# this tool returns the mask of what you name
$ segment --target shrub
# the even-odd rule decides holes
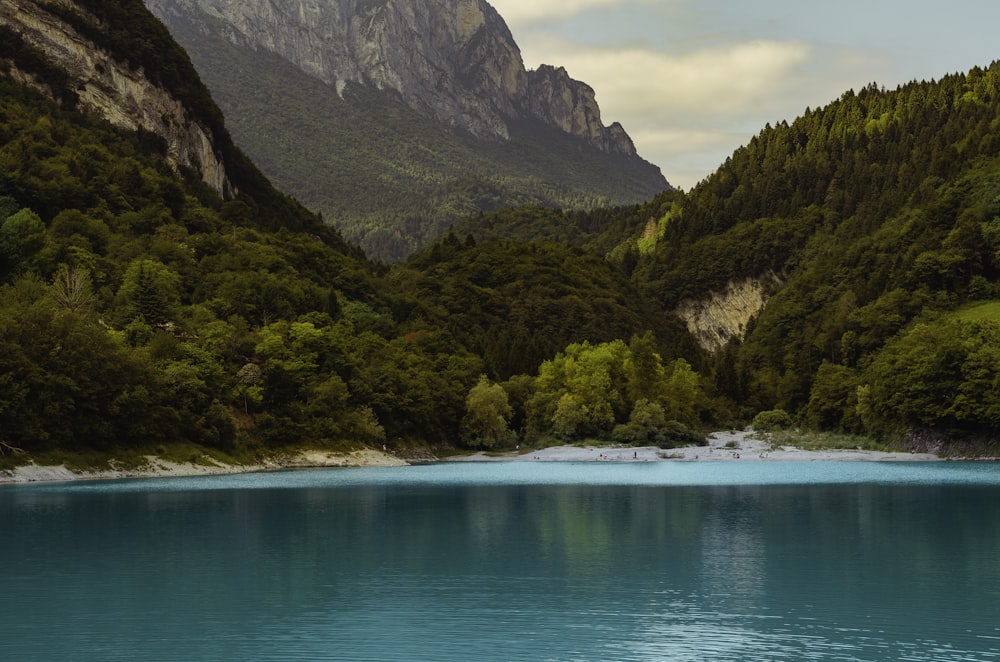
[[[791,416],[785,411],[781,409],[774,409],[774,410],[759,412],[752,421],[752,426],[755,431],[762,432],[772,432],[790,429],[794,425]]]

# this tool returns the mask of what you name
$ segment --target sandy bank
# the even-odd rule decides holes
[[[152,477],[188,477],[260,472],[296,468],[383,466],[407,466],[407,462],[391,454],[371,449],[364,449],[346,453],[337,453],[313,450],[304,450],[292,455],[257,464],[244,465],[219,463],[205,458],[202,463],[177,463],[153,456],[146,456],[147,464],[140,468],[128,468],[81,472],[75,472],[64,466],[42,466],[33,464],[6,471],[0,471],[0,483],[19,483]]]

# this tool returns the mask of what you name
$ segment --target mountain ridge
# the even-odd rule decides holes
[[[365,0],[338,0],[334,2],[295,0],[278,7],[264,0],[145,0],[148,7],[169,25],[174,17],[201,12],[224,21],[222,32],[230,42],[256,50],[264,49],[281,56],[340,91],[349,81],[394,93],[410,107],[449,126],[462,129],[479,138],[510,140],[510,120],[535,118],[571,134],[601,151],[637,156],[634,143],[619,123],[604,127],[592,86],[572,79],[563,67],[544,65],[535,70],[526,70],[517,44],[502,17],[486,0],[429,0],[421,4]]]
[[[220,106],[236,141],[278,186],[315,211],[373,258],[395,263],[443,234],[455,222],[500,208],[530,204],[578,210],[639,203],[671,187],[657,167],[634,155],[634,145],[619,124],[603,127],[591,87],[573,82],[563,68],[541,67],[534,79],[539,90],[535,111],[526,110],[528,76],[504,22],[483,2],[483,18],[504,36],[491,36],[474,15],[478,32],[464,44],[472,60],[487,62],[460,75],[454,64],[442,77],[445,100],[426,97],[427,104],[440,102],[446,122],[407,104],[396,88],[434,95],[437,87],[417,83],[419,58],[405,65],[414,70],[396,82],[385,71],[397,71],[388,64],[382,66],[378,85],[351,71],[322,79],[277,53],[242,36],[260,6],[212,0],[148,0],[183,45]],[[315,62],[311,69],[334,70],[321,59],[331,60],[340,53],[349,69],[360,56],[332,37],[348,28],[342,25],[319,38],[317,30],[302,37],[304,51],[321,53],[310,59],[300,52],[294,59]],[[451,15],[443,28],[453,59],[462,30]],[[293,7],[358,8],[365,3],[300,2]],[[454,84],[463,90],[494,88],[497,104],[480,95],[454,95]],[[489,135],[481,138],[451,120],[466,117]],[[294,45],[299,34],[291,26],[276,30],[277,36]],[[236,12],[236,17],[200,10],[201,6]],[[402,47],[383,56],[406,60]],[[348,24],[357,17],[345,10],[339,15]],[[286,19],[288,8],[263,23]],[[442,0],[433,7],[456,6],[455,0]],[[323,46],[338,49],[321,57]],[[393,3],[367,3],[370,8]],[[422,43],[439,39],[424,35]]]

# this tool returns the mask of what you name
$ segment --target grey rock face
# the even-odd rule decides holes
[[[73,82],[82,106],[98,113],[112,124],[130,130],[140,129],[161,136],[167,144],[167,159],[172,165],[188,167],[199,173],[204,182],[220,193],[231,193],[232,189],[222,158],[216,153],[210,130],[196,122],[181,102],[168,91],[150,82],[141,71],[131,70],[77,32],[39,4],[26,0],[14,3],[0,2],[0,25],[5,25],[16,31],[29,43],[42,50],[51,61],[65,70]],[[24,82],[31,84],[31,76],[23,76]]]
[[[570,78],[565,69],[546,66],[527,72],[519,50],[505,22],[486,0],[145,0],[148,7],[169,25],[171,17],[184,16],[220,33],[239,46],[274,52],[339,90],[349,81],[396,93],[404,103],[426,115],[481,138],[507,140],[510,121],[537,119],[571,134],[605,152],[635,155],[634,144],[619,124],[604,127],[592,87]]]

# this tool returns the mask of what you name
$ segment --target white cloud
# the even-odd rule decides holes
[[[633,138],[641,155],[661,167],[670,182],[688,189],[716,168],[738,147],[768,124],[796,118],[809,106],[825,104],[859,82],[850,78],[858,65],[802,41],[759,40],[731,43],[677,53],[632,46],[584,45],[545,31],[528,33],[522,48],[529,68],[542,63],[564,66],[571,76],[594,87],[605,124],[619,120]]]
[[[629,131],[637,146],[640,155],[659,166],[667,180],[675,186],[688,189],[715,170],[736,147],[746,142],[752,132],[742,133],[710,128],[659,127],[638,127]]]
[[[532,56],[539,61],[564,66],[572,77],[585,81],[596,90],[601,108],[609,114],[645,115],[651,113],[663,115],[675,112],[710,114],[717,117],[743,113],[748,108],[766,105],[794,90],[801,82],[800,68],[809,60],[810,48],[806,43],[757,41],[677,55],[645,49],[621,48],[582,49],[571,43],[556,39],[544,43],[532,43]]]
[[[640,155],[661,167],[670,182],[688,189],[715,169],[735,150],[769,123],[795,119],[809,106],[814,108],[836,99],[844,91],[884,78],[885,57],[879,49],[860,47],[857,42],[834,41],[813,22],[797,23],[812,15],[790,0],[770,0],[759,10],[743,5],[732,7],[727,0],[489,0],[509,23],[529,69],[544,63],[565,67],[571,76],[594,87],[604,123],[621,122],[635,142]]]
[[[622,0],[488,0],[511,27],[547,22],[569,18],[585,11],[596,8],[614,6],[622,4]]]

